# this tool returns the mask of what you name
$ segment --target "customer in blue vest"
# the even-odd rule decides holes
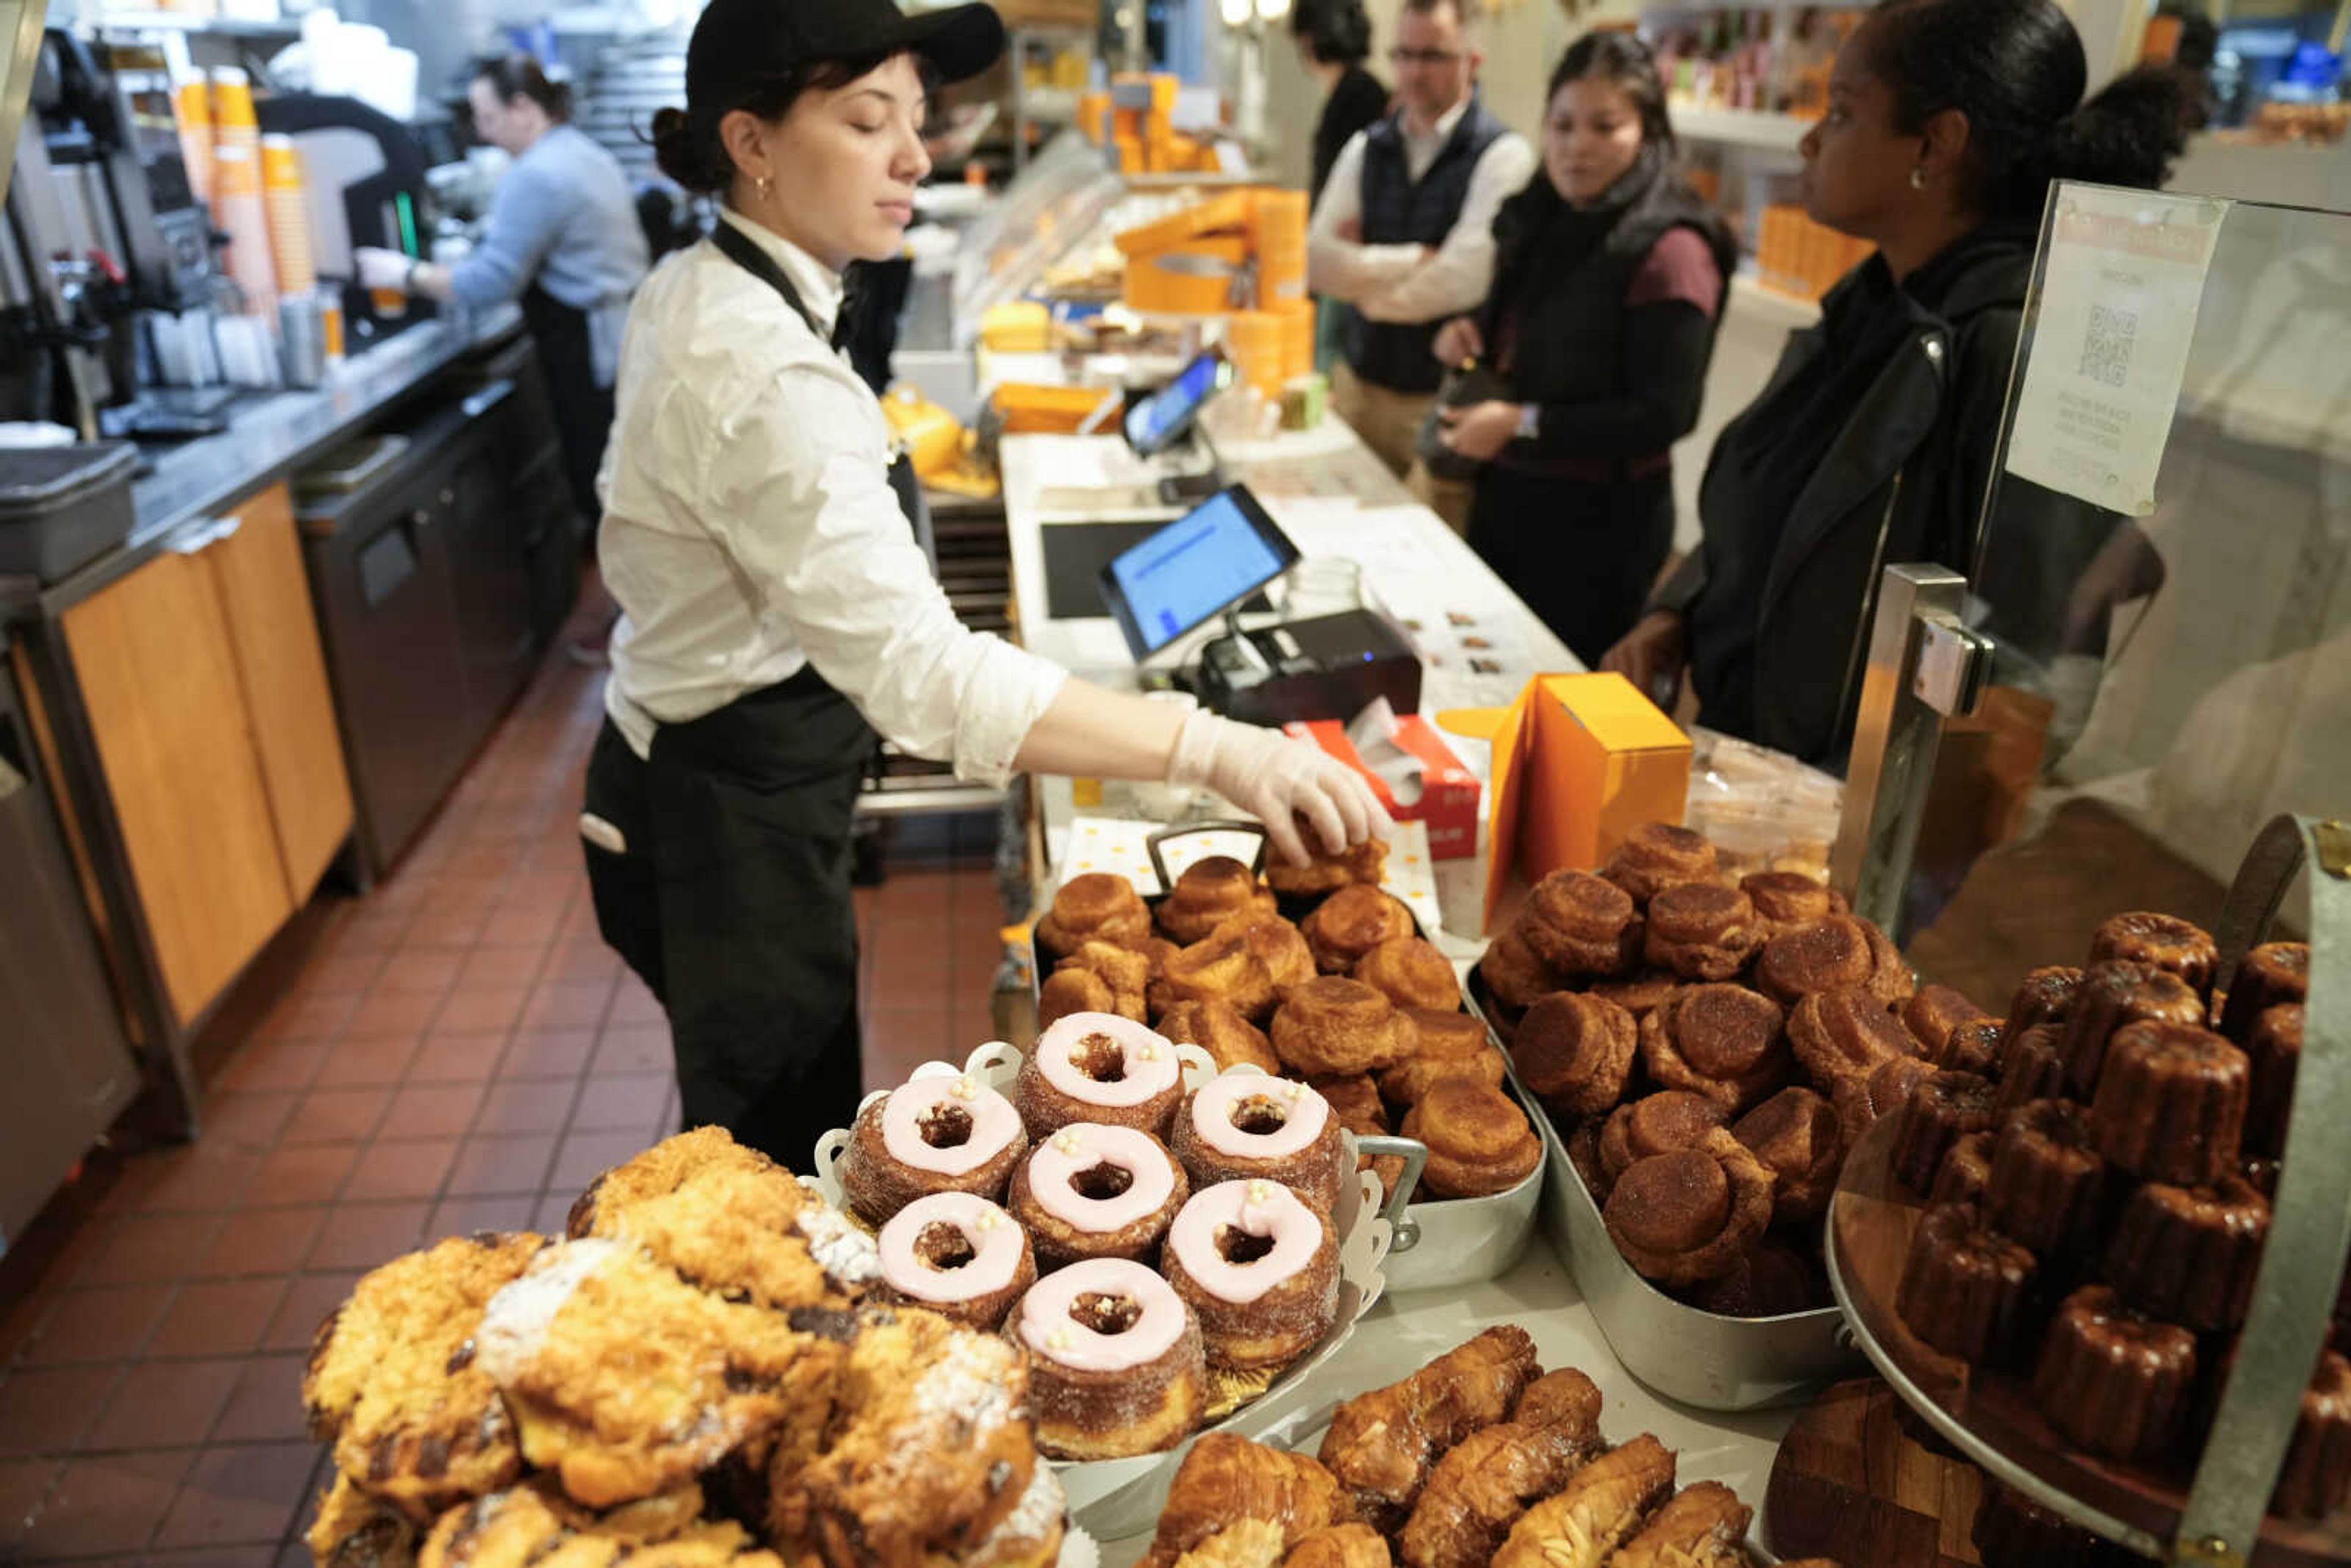
[[[1490,291],[1495,260],[1494,220],[1504,201],[1525,186],[1538,166],[1532,148],[1484,110],[1477,95],[1480,0],[1404,0],[1390,56],[1400,108],[1345,144],[1313,214],[1310,243],[1310,287],[1351,307],[1344,359],[1332,371],[1332,407],[1386,464],[1458,529],[1466,527],[1471,492],[1467,485],[1441,485],[1414,465],[1414,444],[1442,379],[1433,343],[1441,323],[1479,307]]]
[[[1671,444],[1696,425],[1736,242],[1673,171],[1675,142],[1659,74],[1648,48],[1629,33],[1593,32],[1567,49],[1551,80],[1541,141],[1542,171],[1505,204],[1496,225],[1498,260],[1493,294],[1479,311],[1449,323],[1437,340],[1444,362],[1482,360],[1508,382],[1508,396],[1444,412],[1446,445],[1480,464],[1468,538],[1479,554],[1585,664],[1593,664],[1631,629],[1670,551],[1674,525]]]

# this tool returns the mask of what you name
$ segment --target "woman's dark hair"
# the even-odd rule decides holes
[[[511,103],[517,98],[527,98],[538,105],[551,121],[560,123],[569,120],[572,95],[568,84],[550,80],[537,59],[528,54],[517,53],[478,60],[471,79],[489,81],[501,103]]]
[[[1570,82],[1595,78],[1608,82],[1625,94],[1639,112],[1645,146],[1658,148],[1670,158],[1677,146],[1667,110],[1667,96],[1652,52],[1637,37],[1624,31],[1604,30],[1586,33],[1567,48],[1552,75],[1545,92],[1545,109]]]
[[[740,110],[769,123],[780,119],[805,93],[841,89],[881,68],[893,56],[885,53],[806,62],[779,76],[737,94],[733,101],[713,104],[691,103],[687,109],[665,108],[653,114],[649,137],[659,169],[669,179],[691,193],[722,194],[729,189],[737,170],[720,136],[719,127],[727,114]],[[936,75],[927,60],[917,57],[926,89]]]
[[[1293,35],[1306,43],[1316,60],[1326,65],[1352,66],[1360,64],[1370,54],[1372,28],[1363,0],[1297,0],[1291,18]]]
[[[1966,115],[1970,129],[1960,199],[1970,210],[1990,216],[2038,215],[2052,180],[2064,179],[2147,188],[2159,187],[2185,145],[2189,86],[2179,72],[2146,68],[2123,76],[2085,104],[2088,64],[2078,33],[2053,0],[1883,0],[1855,40],[1870,72],[1891,90],[1896,131],[1915,134],[1936,114],[1953,109]]]

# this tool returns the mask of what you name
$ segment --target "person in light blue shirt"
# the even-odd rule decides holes
[[[496,193],[481,243],[462,260],[445,267],[381,249],[361,249],[357,257],[361,285],[417,294],[478,310],[518,300],[537,340],[559,430],[576,505],[591,517],[597,510],[595,482],[611,423],[621,338],[631,298],[649,270],[648,250],[628,177],[611,152],[569,123],[569,89],[550,80],[528,55],[483,61],[468,87],[475,132],[515,160]]]

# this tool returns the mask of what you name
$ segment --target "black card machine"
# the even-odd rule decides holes
[[[1207,497],[1224,487],[1226,482],[1220,461],[1199,417],[1207,404],[1233,383],[1236,369],[1219,347],[1212,346],[1193,358],[1175,378],[1157,389],[1130,394],[1120,425],[1127,444],[1136,455],[1146,459],[1170,457],[1187,445],[1206,455],[1206,466],[1196,471],[1168,474],[1159,480],[1161,500],[1171,505],[1183,505]]]
[[[1348,720],[1381,696],[1399,714],[1417,711],[1422,684],[1422,664],[1405,632],[1377,611],[1359,609],[1223,637],[1207,646],[1194,677],[1195,693],[1209,709],[1240,721],[1268,726],[1330,719]]]

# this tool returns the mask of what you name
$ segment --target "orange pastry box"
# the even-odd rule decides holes
[[[1691,746],[1688,737],[1625,677],[1612,674],[1537,675],[1507,710],[1474,710],[1441,716],[1447,729],[1491,736],[1493,755],[1489,809],[1489,862],[1484,911],[1489,931],[1514,873],[1530,886],[1555,870],[1590,870],[1604,863],[1627,831],[1646,821],[1680,822],[1688,788]]]

